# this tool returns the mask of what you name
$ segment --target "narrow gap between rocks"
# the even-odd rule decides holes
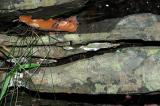
[[[18,89],[20,98],[24,98],[24,101],[23,99],[19,99],[25,103],[25,98],[32,98],[33,100],[37,100],[33,98],[39,98],[39,100],[44,101],[51,100],[55,102],[57,101],[62,102],[78,104],[84,104],[86,103],[95,105],[98,104],[117,104],[128,105],[126,104],[135,105],[151,104],[160,103],[159,99],[160,97],[160,93],[159,91],[151,92],[137,93],[119,94],[87,94],[69,93],[52,93],[33,91],[26,88],[21,87],[19,88]],[[11,88],[10,88],[11,93],[13,91],[11,90],[15,88]],[[6,100],[6,102],[8,101],[10,100]],[[9,94],[8,96],[10,96]],[[24,97],[21,97],[22,96]]]

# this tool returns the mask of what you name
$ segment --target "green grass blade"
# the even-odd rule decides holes
[[[40,66],[40,64],[30,63],[28,64],[24,64],[20,65],[20,69],[31,69],[36,68]]]
[[[2,100],[6,92],[11,79],[15,74],[16,72],[20,70],[24,70],[36,68],[40,66],[40,64],[31,63],[29,64],[24,64],[13,67],[15,68],[11,70],[6,77],[2,85],[1,91],[0,94],[0,102]]]
[[[2,85],[0,96],[0,102],[2,100],[7,90],[9,84],[12,77],[14,76],[15,72],[11,72],[13,73],[9,73],[6,77]]]

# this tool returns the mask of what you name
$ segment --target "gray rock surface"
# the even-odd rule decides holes
[[[83,8],[88,1],[89,0],[6,0],[0,0],[0,22],[12,22],[16,20],[22,15],[31,15],[33,19],[34,18],[40,18],[47,19],[52,17],[53,18],[57,16],[65,15],[67,14],[71,14],[78,11]],[[0,27],[4,27],[2,26],[0,25]]]
[[[0,0],[0,10],[3,9],[17,10],[30,9],[34,9],[39,7],[43,7],[57,5],[66,3],[76,1],[80,1],[78,0],[6,0],[8,1],[4,0]]]
[[[31,80],[31,82],[28,81],[26,87],[33,90],[37,90],[37,89],[41,92],[51,92],[84,93],[93,94],[106,93],[110,94],[125,93],[140,93],[156,91],[160,89],[160,80],[159,75],[160,75],[159,71],[160,65],[160,48],[158,47],[134,47],[130,48],[125,48],[112,53],[106,53],[102,55],[92,57],[92,58],[80,60],[75,62],[55,67],[52,67],[48,68],[48,67],[37,69],[36,73],[31,70],[26,79],[32,75]]]
[[[160,80],[159,76],[160,60],[160,48],[158,47],[159,43],[157,42],[160,38],[159,15],[149,14],[135,14],[119,19],[103,20],[98,22],[88,23],[83,23],[79,25],[79,30],[75,33],[59,33],[57,34],[53,33],[47,36],[29,36],[25,38],[24,37],[12,36],[1,35],[0,41],[2,46],[0,50],[5,53],[12,54],[13,57],[23,57],[28,58],[23,54],[28,53],[28,47],[32,50],[33,56],[37,56],[41,58],[38,60],[33,60],[37,58],[32,57],[33,61],[36,61],[36,63],[40,63],[40,60],[47,56],[56,63],[57,62],[58,65],[47,67],[41,67],[36,70],[25,71],[25,72],[20,74],[19,82],[20,80],[21,84],[17,86],[23,86],[29,89],[42,92],[55,92],[59,93],[63,92],[68,93],[76,93],[99,94],[101,93],[106,94],[129,93],[140,93],[156,91],[160,89]],[[137,44],[135,44],[131,47],[125,42],[114,42],[117,40],[124,40],[128,41],[128,39],[134,40],[138,39],[146,41],[153,41],[154,45],[151,44],[147,47],[142,43],[141,47],[133,47]],[[77,61],[72,61],[75,57],[73,56],[83,54]],[[68,56],[71,62],[65,61],[61,62],[64,64],[58,64],[62,60],[67,58]],[[93,56],[88,57],[84,55],[88,53],[88,52]],[[122,45],[126,45],[120,48],[118,47]],[[36,41],[35,45],[32,41]],[[33,44],[30,48],[29,44]],[[2,76],[6,75],[2,72]],[[112,26],[107,28],[107,25]],[[101,54],[101,50],[103,51]],[[1,80],[3,80],[3,76]]]

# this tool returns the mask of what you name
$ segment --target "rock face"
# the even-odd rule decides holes
[[[53,33],[48,36],[30,36],[24,37],[0,35],[1,39],[0,39],[2,47],[1,51],[5,54],[11,55],[14,57],[19,57],[19,59],[14,58],[8,61],[16,62],[17,61],[24,60],[27,62],[41,63],[43,67],[41,67],[35,70],[26,71],[22,73],[18,73],[19,77],[16,84],[19,84],[16,86],[22,86],[32,90],[37,90],[41,92],[72,93],[100,94],[135,93],[140,93],[151,92],[156,91],[160,89],[160,80],[159,76],[160,74],[159,70],[160,66],[160,49],[159,45],[160,33],[159,24],[160,15],[149,14],[136,14],[128,16],[121,18],[109,19],[98,21],[91,23],[81,23],[77,32],[75,33],[61,33],[55,34]],[[5,76],[5,72],[0,75]],[[1,77],[1,81],[4,79]],[[13,81],[17,81],[14,78]],[[29,78],[31,80],[26,80]]]
[[[88,1],[89,0],[10,0],[6,1],[4,0],[0,0],[0,23],[1,21],[0,27],[1,29],[1,24],[3,24],[3,22],[12,22],[14,20],[19,19],[17,18],[21,15],[32,15],[32,18],[43,18],[47,19],[53,17],[51,18],[66,14],[70,15],[70,13],[73,13],[78,11],[83,8]]]
[[[40,7],[44,7],[49,6],[58,5],[70,2],[78,1],[80,0],[10,0],[4,1],[6,0],[0,0],[0,9],[6,9],[10,10],[8,9],[14,10],[14,9],[18,10],[29,9],[34,9]]]
[[[144,47],[142,48],[138,47],[135,47],[131,48],[125,48],[112,53],[106,53],[102,55],[92,57],[92,58],[80,60],[75,62],[55,67],[46,68],[40,68],[38,72],[32,76],[32,83],[28,84],[27,88],[29,88],[33,90],[38,89],[42,92],[54,92],[81,93],[94,94],[105,93],[109,94],[126,93],[142,93],[152,91],[157,91],[160,87],[159,81],[160,81],[159,77],[158,76],[160,75],[159,71],[160,65],[159,55],[160,51],[159,47],[155,48],[156,47]],[[40,88],[39,85],[43,85]],[[51,87],[54,85],[54,88]],[[31,85],[34,84],[34,86]]]

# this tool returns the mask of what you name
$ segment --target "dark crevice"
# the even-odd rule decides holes
[[[40,18],[57,17],[62,17],[79,14],[80,16],[79,16],[81,19],[81,16],[86,19],[86,21],[90,21],[101,20],[109,18],[114,18],[121,17],[132,14],[141,13],[149,13],[160,14],[159,8],[160,5],[159,0],[139,0],[138,2],[134,0],[93,0],[84,0],[80,1],[80,0],[77,3],[77,1],[66,3],[60,5],[44,7],[40,7],[35,9],[25,10],[18,10],[14,12],[7,14],[2,14],[2,16],[8,15],[9,16],[5,19],[10,18],[17,16],[15,17],[17,17],[20,15],[28,14],[33,16],[33,18]],[[62,10],[65,11],[67,12],[62,12]],[[3,10],[5,9],[0,9]],[[76,7],[78,8],[75,8]]]
[[[81,46],[85,46],[91,43],[108,43],[115,44],[126,45],[126,47],[131,45],[136,46],[160,46],[160,41],[146,41],[139,39],[122,39],[118,40],[97,40],[85,42],[83,42],[79,44],[74,44],[70,41],[62,42],[57,42],[53,44],[38,44],[22,45],[8,45],[5,47],[32,47],[51,46],[63,47],[63,44],[62,46],[58,46],[58,45],[67,43],[71,45],[70,46],[77,48]]]
[[[87,20],[84,21],[88,22],[92,22],[99,21],[106,19],[113,18],[118,18],[133,14],[143,13],[147,13],[160,14],[159,7],[160,9],[160,5],[159,0],[137,0],[139,1],[133,0],[97,0],[89,0],[89,1],[83,14],[82,15],[83,18]]]
[[[108,48],[103,48],[96,51],[87,51],[83,53],[76,54],[61,58],[57,59],[55,58],[47,57],[44,59],[50,59],[52,60],[53,59],[58,61],[53,63],[48,63],[44,64],[46,63],[41,64],[41,67],[51,67],[63,65],[65,64],[74,62],[80,60],[84,59],[88,59],[95,56],[102,55],[106,53],[113,53],[117,50],[118,50],[131,47],[159,47],[160,45],[160,41],[146,41],[135,39],[136,40],[132,39],[123,39],[125,40],[120,40],[108,41],[104,40],[98,41],[93,41],[81,44],[73,45],[72,46],[76,48],[80,47],[80,46],[89,44],[90,43],[107,43],[116,44],[120,44],[119,46]],[[30,59],[32,57],[32,59],[43,59],[43,57],[36,56],[32,56],[30,57],[29,55]],[[7,59],[7,58],[8,57],[4,58]],[[24,47],[26,46],[21,46]],[[16,58],[18,58],[17,56]],[[26,58],[28,58],[27,56]]]
[[[74,45],[77,46],[87,45],[91,43],[108,43],[117,44],[126,45],[127,48],[128,45],[132,45],[135,46],[133,45],[137,46],[141,46],[139,45],[144,46],[160,46],[160,41],[145,41],[141,39],[120,39],[118,40],[101,40],[89,41],[86,43],[79,44],[75,45],[77,44]]]
[[[97,51],[89,51],[85,53],[82,53],[76,54],[66,57],[59,59],[54,59],[58,61],[59,62],[47,64],[42,64],[42,67],[51,67],[55,66],[64,65],[64,64],[73,62],[83,59],[92,58],[90,57],[101,55],[105,53],[113,53],[117,50],[130,47],[151,47],[149,46],[159,47],[160,45],[160,41],[151,41],[135,40],[119,40],[115,41],[108,41],[106,42],[115,43],[119,43],[120,45],[120,46],[108,48],[104,48]],[[106,41],[100,41],[101,43]],[[33,58],[35,58],[34,56]]]
[[[65,18],[70,16],[75,15],[78,17],[78,22],[81,23],[85,23],[85,24],[101,21],[107,19],[117,18],[121,18],[125,16],[133,14],[146,13],[160,14],[160,5],[159,0],[139,0],[138,2],[135,0],[91,0],[82,0],[79,5],[77,2],[74,2],[61,5],[52,6],[46,7],[40,7],[35,9],[27,10],[18,10],[12,13],[10,13],[0,14],[0,30],[7,30],[4,28],[12,29],[15,25],[16,23],[11,21],[15,20],[13,19],[18,19],[19,16],[24,14],[33,16],[33,18],[47,18],[47,19],[51,17]],[[81,32],[81,29],[79,33],[83,33]],[[74,7],[78,6],[77,7],[77,8]],[[17,31],[13,32],[16,33],[16,32]],[[65,11],[67,12],[62,12]]]
[[[15,10],[17,9],[11,10],[14,12],[7,12],[7,9],[2,9],[4,8],[0,9],[1,10],[6,10],[5,14],[4,12],[0,13],[0,21],[13,22],[11,21],[16,19],[21,15],[32,15],[33,18],[40,18],[47,19],[51,17],[67,17],[71,15],[79,13],[81,10],[85,5],[88,1],[89,0],[76,0],[78,1],[74,1],[66,3],[65,3],[58,5],[48,6],[44,7],[40,7],[33,9],[19,10]],[[3,4],[3,1],[2,2]]]
[[[159,99],[160,97],[160,92],[152,93],[139,93],[131,94],[133,93],[123,94],[87,94],[69,93],[49,93],[33,91],[26,88],[21,87],[18,91],[21,92],[25,92],[30,97],[31,97],[39,99],[53,100],[57,100],[69,102],[81,103],[98,104],[129,104],[140,105],[145,104],[160,103]],[[7,98],[10,98],[10,96],[9,94]]]

